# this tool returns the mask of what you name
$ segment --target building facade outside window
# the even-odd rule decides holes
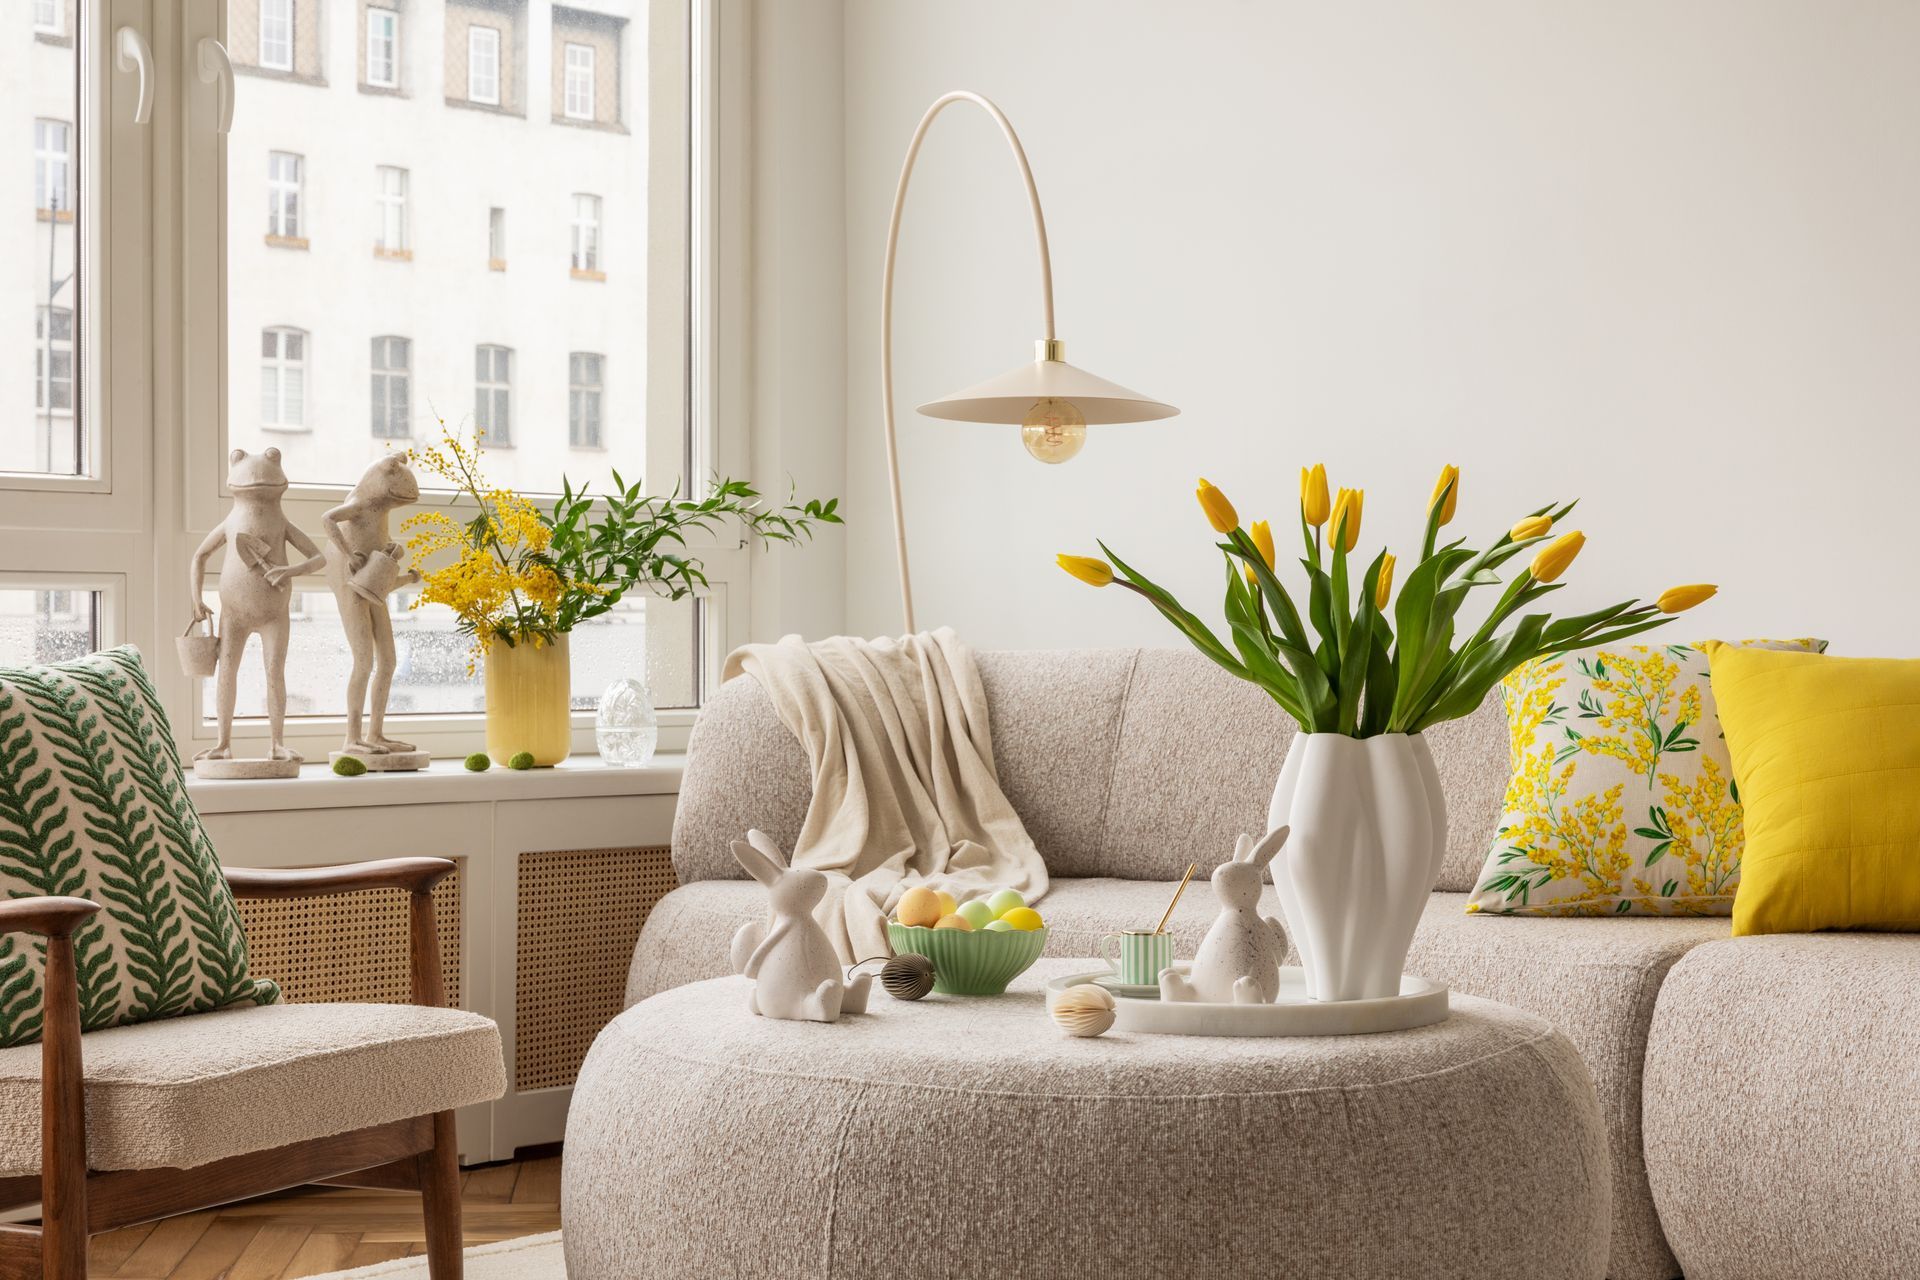
[[[595,50],[592,46],[568,42],[565,47],[564,115],[569,119],[590,120],[594,119],[595,83]]]
[[[393,10],[371,7],[367,12],[366,81],[371,87],[398,88],[399,46],[399,14]]]
[[[34,187],[35,209],[51,213],[72,210],[71,182],[72,128],[68,122],[51,119],[37,119],[34,123]]]
[[[302,204],[303,164],[301,155],[277,151],[269,153],[267,181],[269,222],[267,235],[276,239],[297,239],[302,237]]]
[[[488,226],[488,241],[489,265],[494,270],[504,270],[506,265],[506,211],[500,207],[494,207],[489,209]]]
[[[377,166],[377,223],[376,254],[395,257],[404,256],[410,248],[408,229],[408,173],[406,169],[390,166]]]
[[[511,445],[512,349],[503,346],[481,345],[476,348],[476,391],[474,425],[482,443],[492,446]]]
[[[405,337],[377,336],[371,340],[371,433],[375,438],[402,439],[411,436],[411,341]]]
[[[576,272],[598,272],[600,268],[600,245],[601,201],[597,195],[576,193],[573,198],[572,243],[572,269]]]
[[[471,102],[496,106],[501,104],[500,79],[500,33],[498,29],[476,24],[468,29],[468,77],[467,96]]]
[[[53,413],[68,414],[73,410],[73,310],[65,307],[39,307],[36,312],[35,329],[35,369],[36,385],[35,408]]]
[[[303,430],[307,426],[305,409],[307,333],[299,329],[273,326],[262,333],[261,398],[261,421],[264,426],[286,430]]]
[[[260,0],[259,20],[258,63],[263,68],[289,72],[293,70],[294,0]]]
[[[603,448],[602,426],[603,372],[604,357],[599,354],[574,352],[569,356],[569,436],[571,446],[577,448]]]
[[[34,29],[38,33],[58,36],[64,34],[63,0],[33,0],[33,13]]]

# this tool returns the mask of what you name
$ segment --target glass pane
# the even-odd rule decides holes
[[[0,193],[8,194],[7,233],[0,236],[0,344],[14,353],[0,359],[0,471],[76,476],[92,469],[84,422],[85,407],[72,396],[71,370],[65,391],[47,386],[47,371],[75,358],[72,318],[82,307],[78,272],[80,177],[78,65],[73,27],[77,6],[61,0],[52,5],[6,6],[5,52],[0,57]],[[49,307],[66,316],[66,333],[46,325],[40,317]]]
[[[601,692],[617,678],[647,675],[650,653],[662,685],[656,691],[656,706],[691,706],[690,656],[694,610],[685,603],[634,597],[573,633],[571,643],[571,701],[576,710],[592,710]],[[439,607],[410,610],[404,591],[394,596],[391,609],[396,643],[396,673],[389,704],[389,713],[423,715],[473,714],[484,710],[484,673],[479,668],[468,674],[470,642],[457,629],[451,612]],[[288,658],[288,715],[335,718],[345,714],[345,688],[352,664],[334,597],[326,591],[295,592]],[[258,638],[250,640],[240,668],[236,715],[251,719],[265,717],[265,679]],[[0,592],[0,660],[9,660],[9,596],[31,594]],[[202,681],[202,716],[210,721],[215,717],[213,682]],[[217,590],[205,594],[207,606],[219,610]]]
[[[99,593],[87,590],[56,590],[0,588],[0,665],[61,662],[84,656],[98,648]]]

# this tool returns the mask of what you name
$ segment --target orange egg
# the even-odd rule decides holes
[[[897,919],[901,925],[911,927],[931,927],[939,922],[943,914],[938,893],[922,886],[909,889],[902,895],[897,908]]]
[[[946,915],[940,918],[934,926],[938,929],[952,929],[962,931],[972,931],[972,925],[965,917],[956,913]]]

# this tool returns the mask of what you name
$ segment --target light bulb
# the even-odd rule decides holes
[[[1021,424],[1022,443],[1032,456],[1043,463],[1056,464],[1067,461],[1080,451],[1086,440],[1086,423],[1083,415],[1070,400],[1048,397],[1036,401]]]

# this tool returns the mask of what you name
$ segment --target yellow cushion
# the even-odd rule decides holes
[[[1920,660],[1863,659],[1709,646],[1712,687],[1745,811],[1746,844],[1732,921],[1735,935],[1850,928],[1920,930]]]

